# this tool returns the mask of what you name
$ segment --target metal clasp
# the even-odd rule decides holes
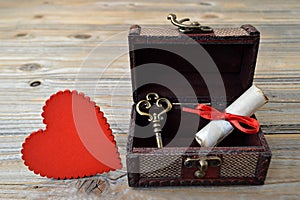
[[[213,32],[213,29],[211,27],[207,26],[203,26],[198,22],[194,21],[196,22],[185,23],[183,23],[191,20],[188,18],[184,18],[180,20],[177,20],[177,18],[175,14],[169,14],[167,17],[167,19],[171,21],[172,24],[178,27],[179,27],[179,31],[183,33],[201,32],[207,33],[212,32]]]
[[[188,168],[196,167],[199,169],[194,172],[194,176],[197,178],[201,178],[205,177],[208,167],[217,167],[221,165],[222,163],[222,159],[216,156],[206,156],[208,157],[194,158],[186,158],[186,160],[184,162],[184,166]]]

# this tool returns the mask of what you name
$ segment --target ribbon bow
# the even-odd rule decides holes
[[[211,120],[225,120],[229,121],[232,125],[241,131],[248,134],[254,134],[258,133],[260,127],[259,123],[256,119],[245,116],[243,116],[227,113],[225,111],[221,112],[214,108],[210,106],[203,104],[198,104],[195,109],[183,107],[182,111],[187,112],[188,112],[196,114],[206,119]],[[241,125],[244,124],[248,126],[250,126],[246,128]]]

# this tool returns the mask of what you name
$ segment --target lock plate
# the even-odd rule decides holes
[[[217,167],[221,165],[222,163],[222,159],[216,156],[205,156],[207,157],[193,158],[186,158],[184,162],[184,166],[187,168],[198,168],[194,173],[194,177],[198,178],[202,178],[206,176],[206,172],[209,167]]]

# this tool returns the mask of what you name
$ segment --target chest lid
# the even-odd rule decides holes
[[[129,37],[130,59],[131,73],[133,92],[133,99],[135,103],[145,98],[148,93],[153,92],[169,99],[174,103],[179,102],[196,103],[218,101],[225,101],[227,105],[237,98],[252,85],[259,43],[260,34],[257,29],[250,25],[244,25],[239,28],[216,28],[211,32],[182,33],[177,29],[171,26],[155,27],[142,27],[135,25],[130,28]]]

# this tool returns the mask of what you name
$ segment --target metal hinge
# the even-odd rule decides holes
[[[222,159],[216,156],[205,156],[207,157],[195,158],[186,158],[184,162],[184,166],[188,168],[198,167],[197,168],[199,169],[194,172],[194,176],[197,178],[201,178],[205,177],[208,167],[217,167],[221,165],[222,163]]]
[[[185,33],[208,33],[213,32],[213,29],[211,27],[207,26],[203,26],[198,22],[194,21],[196,22],[184,23],[191,20],[189,18],[185,18],[180,20],[177,20],[177,18],[175,14],[169,14],[167,17],[168,21],[169,19],[173,25],[177,26],[180,32]]]

